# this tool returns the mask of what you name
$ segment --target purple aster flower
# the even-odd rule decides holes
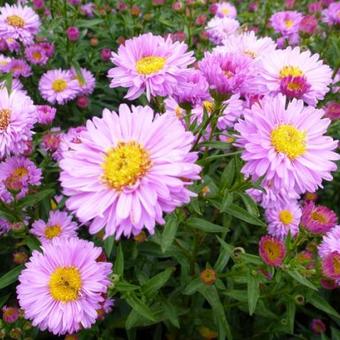
[[[322,18],[323,22],[324,22],[331,26],[340,24],[340,2],[332,2],[328,7],[328,8],[322,11]]]
[[[284,243],[280,240],[268,235],[261,237],[259,244],[259,254],[262,259],[267,265],[277,267],[281,266],[286,254],[286,251]]]
[[[87,95],[91,94],[94,90],[95,86],[96,83],[95,78],[92,73],[88,70],[84,68],[82,68],[78,71],[80,71],[80,75],[78,75],[75,69],[71,69],[72,79],[76,79],[78,86],[78,91],[80,95]]]
[[[217,45],[222,44],[222,42],[228,39],[228,37],[235,33],[239,29],[240,25],[238,21],[234,19],[226,17],[225,18],[221,18],[215,17],[210,20],[207,24],[205,28],[205,30],[207,34],[209,39],[213,44]]]
[[[34,35],[38,33],[40,26],[40,22],[39,17],[30,7],[18,5],[13,5],[5,4],[5,6],[0,8],[0,37],[4,38],[8,38],[20,40],[25,45],[29,44],[33,42]]]
[[[15,192],[15,198],[20,199],[24,197],[28,192],[30,186],[37,186],[41,184],[42,173],[41,169],[37,168],[35,164],[30,160],[22,156],[13,156],[0,163],[0,182],[4,184],[0,188],[0,197],[7,197],[6,201],[12,201],[14,197],[12,196],[11,192]]]
[[[43,125],[47,125],[51,124],[55,117],[56,113],[57,110],[55,108],[48,105],[38,105],[36,106],[37,114],[37,121],[38,123]]]
[[[72,78],[72,72],[59,69],[47,71],[41,78],[39,82],[39,90],[42,97],[50,103],[53,104],[57,103],[61,105],[75,98],[79,90],[78,81]]]
[[[326,258],[326,256],[333,252],[335,252],[340,253],[340,225],[337,225],[334,227],[323,236],[322,241],[318,248],[318,252],[321,258]]]
[[[40,65],[44,65],[48,62],[48,58],[49,59],[45,50],[41,45],[42,44],[32,44],[34,45],[27,46],[25,49],[25,56],[28,61],[32,64]]]
[[[190,69],[183,73],[184,78],[183,82],[179,83],[177,88],[175,90],[173,96],[179,103],[190,103],[194,105],[198,104],[207,99],[210,98],[209,90],[209,86],[204,76],[199,70]]]
[[[59,127],[55,127],[50,130],[42,136],[41,144],[40,145],[42,150],[52,155],[52,158],[56,161],[60,160],[61,158],[61,151],[60,144],[62,139],[63,133],[62,133],[60,128]]]
[[[72,149],[72,145],[81,143],[81,141],[80,137],[82,132],[86,130],[86,126],[78,126],[80,127],[71,128],[65,133],[62,136],[60,144],[60,148],[61,152],[64,152],[69,150]]]
[[[308,201],[304,206],[302,212],[302,217],[301,222],[302,226],[312,233],[317,234],[322,234],[327,232],[335,226],[337,222],[337,217],[335,213],[330,209],[325,206],[319,205],[315,205],[313,201]]]
[[[236,94],[234,95],[233,95],[227,100],[223,103],[223,107],[224,107],[222,114],[219,118],[218,121],[217,126],[220,130],[224,130],[229,128],[233,128],[233,127],[235,123],[241,116],[243,112],[244,108],[244,103],[243,101],[239,99],[241,95]]]
[[[48,221],[46,222],[40,219],[34,222],[30,231],[35,236],[40,240],[43,245],[47,242],[51,242],[55,238],[64,237],[69,238],[73,237],[77,237],[77,233],[78,225],[72,221],[72,217],[65,212],[56,210],[57,211],[50,211]]]
[[[179,42],[173,42],[169,36],[166,40],[160,36],[156,36],[150,33],[147,33],[125,41],[125,45],[120,45],[117,53],[112,53],[112,62],[117,66],[109,70],[108,75],[111,80],[110,87],[127,87],[129,90],[125,98],[132,100],[138,98],[141,94],[145,92],[148,99],[155,96],[167,96],[172,94],[174,90],[183,79],[182,72],[189,65],[194,63],[193,52],[187,52],[187,45]]]
[[[31,99],[20,91],[13,90],[10,95],[5,87],[4,89],[0,89],[0,159],[11,154],[19,154],[25,152],[27,149],[27,143],[31,138],[32,134],[31,130],[36,120],[36,110]]]
[[[12,73],[14,77],[20,77],[20,76],[24,77],[28,77],[32,75],[32,71],[30,66],[27,64],[25,60],[21,59],[10,59],[12,60],[3,67],[3,71],[7,73],[11,72]]]
[[[47,330],[56,335],[75,333],[83,328],[90,328],[95,322],[97,318],[97,312],[104,300],[103,296],[107,291],[110,284],[109,276],[111,272],[112,263],[97,261],[103,250],[97,247],[91,242],[74,238],[56,238],[41,248],[42,252],[34,251],[24,270],[20,273],[17,289],[17,295],[20,307],[24,310],[25,319],[32,320],[32,324],[42,330]]]
[[[27,91],[24,89],[23,85],[19,79],[15,78],[13,79],[12,80],[11,89],[12,91],[15,90],[18,92],[20,92],[25,95],[27,95]],[[7,88],[6,85],[6,81],[0,81],[0,89],[4,89]]]
[[[1,236],[7,233],[10,229],[10,223],[6,220],[2,218],[0,218],[0,236]],[[1,191],[1,186],[0,189]]]
[[[211,89],[222,95],[227,95],[239,93],[243,94],[248,93],[256,93],[262,90],[258,88],[256,73],[253,72],[252,61],[243,55],[231,53],[224,53],[224,54],[216,52],[211,53],[207,52],[204,57],[199,63],[199,68],[208,81]]]
[[[270,22],[275,31],[279,33],[284,36],[288,36],[292,34],[297,33],[299,29],[299,25],[302,19],[302,14],[296,11],[280,11],[282,12],[278,12],[274,13],[270,19]]]
[[[218,17],[222,18],[226,17],[235,18],[237,15],[237,11],[235,7],[231,3],[227,2],[221,2],[216,4],[216,10],[215,15]]]
[[[54,45],[53,43],[47,42],[42,42],[38,44],[44,49],[46,54],[49,58],[53,56],[55,50]]]
[[[92,235],[105,227],[105,237],[112,235],[117,239],[123,236],[137,235],[145,228],[153,235],[156,222],[160,224],[164,223],[163,212],[171,212],[177,207],[189,202],[191,197],[196,195],[186,188],[194,181],[199,178],[200,167],[194,164],[198,154],[190,152],[194,138],[191,132],[186,132],[179,120],[170,114],[157,115],[154,119],[154,111],[149,107],[132,107],[132,113],[127,105],[120,105],[119,110],[119,116],[114,112],[104,109],[102,118],[96,118],[87,122],[85,131],[80,134],[81,143],[72,145],[72,149],[63,153],[63,158],[60,162],[61,172],[60,179],[64,194],[69,197],[66,203],[67,208],[74,212],[82,223],[91,222],[89,229]]]
[[[290,201],[289,203],[281,202],[277,205],[267,208],[265,212],[265,216],[268,224],[268,233],[273,236],[277,238],[282,240],[289,234],[294,237],[299,231],[299,226],[301,215],[301,210],[297,202],[298,201]]]
[[[298,193],[313,192],[321,185],[323,179],[332,180],[331,171],[337,170],[334,161],[340,158],[333,150],[337,148],[337,142],[330,137],[324,136],[330,123],[330,119],[322,119],[324,112],[309,106],[305,107],[303,101],[294,99],[287,104],[286,97],[280,94],[275,97],[268,96],[244,112],[244,120],[239,120],[234,129],[240,133],[237,144],[244,147],[242,158],[246,163],[242,169],[242,173],[256,181],[263,176],[264,180],[271,183],[272,189],[280,191],[283,187],[287,190],[294,190]]]
[[[95,4],[91,2],[86,4],[85,4],[80,7],[80,12],[84,15],[88,17],[92,17],[94,16],[93,12],[95,8]]]
[[[331,68],[320,60],[318,54],[311,55],[311,51],[305,51],[301,52],[299,47],[293,48],[289,47],[284,50],[277,50],[262,57],[261,64],[261,70],[259,80],[267,89],[271,94],[282,93],[290,97],[302,98],[308,104],[314,106],[317,104],[318,100],[322,100],[329,90],[328,86],[332,83],[332,72]]]

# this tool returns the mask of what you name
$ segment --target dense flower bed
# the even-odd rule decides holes
[[[337,340],[340,336],[340,319],[337,294],[340,283],[340,227],[337,216],[340,211],[340,177],[337,171],[340,106],[340,2],[328,0],[313,1],[175,1],[155,0],[145,1],[20,0],[6,2],[0,9],[0,305],[0,338],[25,339],[45,338],[86,339],[251,339],[317,338]]]

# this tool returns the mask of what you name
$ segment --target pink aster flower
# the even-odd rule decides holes
[[[53,56],[55,50],[54,45],[53,43],[47,42],[42,42],[38,44],[44,49],[46,54],[49,58]]]
[[[325,332],[327,328],[324,322],[320,319],[313,319],[311,323],[310,327],[314,334],[319,335],[317,334],[321,334]]]
[[[24,197],[28,192],[30,186],[37,186],[41,184],[42,173],[41,169],[37,168],[35,164],[30,160],[24,157],[20,156],[13,156],[0,163],[0,182],[4,184],[4,186],[0,188],[0,196],[5,197],[10,197],[10,201],[12,201],[13,197],[10,193],[10,191],[15,192],[16,199],[20,199]]]
[[[261,61],[262,69],[259,82],[263,84],[271,94],[282,93],[286,95],[290,98],[294,98],[302,99],[309,105],[315,106],[320,99],[321,101],[329,90],[328,86],[332,83],[332,72],[331,68],[320,60],[318,54],[311,55],[309,50],[301,52],[299,47],[293,48],[289,47],[284,50],[277,50],[263,56]]]
[[[260,256],[265,263],[270,266],[278,267],[281,266],[286,254],[286,251],[285,246],[283,242],[275,238],[268,235],[261,237],[259,244],[259,252]]]
[[[56,210],[57,211],[50,211],[48,221],[46,222],[40,219],[36,221],[32,224],[32,229],[29,231],[38,238],[44,244],[47,242],[51,242],[52,239],[61,237],[65,237],[69,238],[73,237],[77,237],[77,233],[78,225],[72,221],[72,217],[65,212]]]
[[[235,18],[237,15],[237,11],[235,7],[231,3],[227,2],[221,2],[216,4],[216,10],[215,15],[218,17],[222,18],[226,17]]]
[[[47,330],[57,335],[76,332],[83,328],[89,328],[96,322],[97,312],[104,300],[103,296],[107,291],[110,284],[109,276],[111,272],[112,263],[96,262],[103,249],[97,247],[91,242],[74,238],[69,239],[63,238],[56,238],[42,247],[42,252],[34,251],[24,270],[20,273],[17,294],[20,306],[24,311],[25,318],[31,320],[33,325],[42,330]]]
[[[38,105],[36,106],[37,114],[37,121],[39,124],[46,125],[51,124],[54,119],[56,114],[56,110],[55,108],[48,105]]]
[[[304,33],[312,35],[315,31],[318,25],[318,21],[314,16],[310,15],[305,15],[307,16],[304,16],[299,25],[299,30]]]
[[[78,94],[83,95],[87,95],[91,94],[94,90],[95,86],[96,83],[95,78],[92,73],[88,70],[84,68],[79,69],[80,73],[79,75],[78,75],[75,69],[71,69],[72,76],[73,77],[71,78],[76,80],[78,85]]]
[[[32,44],[34,45],[27,46],[25,49],[25,56],[28,61],[32,64],[39,65],[44,65],[48,62],[48,58],[49,59],[45,50],[41,45],[42,44]]]
[[[17,154],[23,153],[27,148],[27,143],[31,138],[32,134],[31,130],[36,120],[36,110],[31,99],[20,91],[13,90],[10,95],[5,87],[4,89],[0,89],[0,159],[12,153]]]
[[[205,30],[207,33],[209,39],[213,44],[218,45],[220,44],[233,34],[239,29],[240,25],[238,21],[234,19],[226,17],[224,18],[213,17],[207,24],[205,28]]]
[[[244,112],[244,120],[240,120],[235,126],[235,130],[239,132],[238,145],[244,147],[242,158],[246,163],[241,172],[256,181],[263,176],[264,180],[271,183],[273,190],[279,190],[283,188],[301,193],[308,191],[313,192],[321,185],[323,179],[332,180],[331,171],[336,170],[336,165],[333,161],[339,159],[339,155],[333,151],[337,146],[337,142],[330,137],[324,136],[330,123],[330,119],[322,119],[324,112],[309,106],[305,107],[303,101],[294,99],[287,103],[285,96],[280,94],[275,97],[267,96],[258,103],[254,104],[251,109]]]
[[[41,78],[39,82],[39,90],[42,97],[50,103],[53,104],[57,103],[61,105],[75,98],[78,93],[79,86],[77,80],[72,78],[72,72],[59,69],[47,71]]]
[[[324,275],[336,281],[337,284],[340,285],[340,252],[336,251],[334,251],[329,253],[324,257],[322,259],[322,268]]]
[[[47,153],[51,154],[53,159],[57,161],[61,159],[61,152],[60,145],[62,138],[63,135],[59,127],[54,127],[56,128],[53,128],[42,136],[41,144],[40,145],[42,149],[43,150]]]
[[[337,217],[335,213],[330,209],[325,206],[319,205],[315,205],[313,201],[308,201],[304,206],[302,211],[302,215],[301,224],[309,231],[315,234],[322,234],[327,232],[333,228],[337,222]]]
[[[193,52],[187,52],[187,45],[179,42],[173,42],[169,36],[166,40],[160,36],[156,36],[150,33],[146,33],[137,37],[127,40],[124,45],[120,45],[117,53],[112,53],[112,62],[117,66],[109,70],[108,75],[111,80],[110,87],[125,87],[129,88],[128,92],[125,98],[132,100],[138,98],[141,94],[145,92],[148,99],[155,96],[164,96],[171,95],[178,84],[182,79],[181,72],[194,62]]]
[[[2,320],[3,318],[4,322],[8,324],[13,323],[17,321],[19,317],[19,309],[15,307],[6,306],[6,304],[2,309],[2,314],[3,312]]]
[[[322,18],[323,22],[324,22],[331,26],[340,24],[340,2],[332,2],[328,7],[328,8],[322,11]]]
[[[337,252],[340,253],[340,225],[337,225],[334,227],[324,235],[321,243],[318,248],[318,252],[320,256],[323,260],[326,256],[333,252]]]
[[[28,77],[32,75],[32,71],[30,66],[27,64],[25,60],[21,59],[11,59],[11,61],[4,66],[3,69],[4,72],[10,72],[12,73],[14,77],[20,77],[20,76],[24,77]]]
[[[177,88],[175,90],[173,96],[179,103],[190,103],[194,105],[198,104],[207,99],[210,98],[209,90],[209,86],[205,78],[199,70],[189,69],[185,72],[182,73],[184,77],[183,82],[179,83]]]
[[[93,17],[94,15],[93,11],[95,10],[96,6],[94,3],[90,2],[90,3],[85,4],[80,7],[80,13],[88,17]]]
[[[13,5],[5,4],[5,6],[0,8],[0,37],[5,38],[17,39],[21,41],[25,45],[29,44],[33,42],[34,35],[38,33],[40,26],[40,22],[39,17],[30,7],[18,5]]]
[[[239,117],[240,118],[243,112],[244,108],[244,102],[238,98],[240,98],[240,94],[234,94],[236,95],[233,95],[227,100],[223,103],[223,107],[224,107],[222,114],[219,118],[218,121],[217,126],[220,130],[224,130],[228,128],[232,128]]]
[[[277,238],[282,240],[289,234],[294,237],[298,233],[299,229],[299,225],[301,216],[301,209],[296,201],[292,201],[288,202],[281,202],[275,206],[270,207],[266,209],[265,214],[266,219],[268,224],[268,233],[273,236]]]
[[[86,126],[78,126],[80,127],[71,128],[62,136],[60,144],[60,148],[61,152],[64,152],[69,150],[72,149],[72,145],[81,143],[81,141],[80,137],[82,132],[86,130]]]
[[[63,158],[60,162],[61,172],[60,179],[64,194],[69,197],[66,203],[69,210],[73,211],[83,223],[91,221],[89,229],[92,235],[105,227],[105,238],[114,234],[117,240],[123,235],[127,236],[139,234],[145,228],[153,235],[155,223],[164,224],[163,212],[171,212],[177,207],[189,202],[193,193],[186,188],[194,181],[199,178],[200,167],[194,164],[197,158],[196,154],[190,152],[194,138],[191,132],[187,132],[176,117],[166,113],[153,119],[154,113],[150,107],[132,107],[132,113],[127,105],[120,105],[119,110],[119,116],[114,112],[104,109],[102,118],[96,118],[87,122],[85,131],[80,134],[81,143],[72,145],[72,150],[63,153]]]
[[[204,57],[199,63],[199,68],[208,81],[211,90],[213,90],[222,95],[225,95],[239,93],[243,94],[248,93],[256,93],[261,90],[258,86],[257,81],[256,73],[253,72],[252,61],[243,55],[232,53],[221,53],[215,52],[211,53],[207,52]]]
[[[266,54],[270,53],[276,49],[276,45],[274,41],[269,37],[256,37],[255,32],[251,31],[247,32],[244,32],[240,34],[233,34],[223,41],[222,45],[215,48],[214,51],[225,53],[235,53],[242,54],[256,61]]]
[[[335,120],[340,119],[340,103],[334,102],[328,102],[326,106],[324,107],[325,111],[325,117],[332,119],[330,120]]]
[[[282,12],[278,12],[274,13],[270,19],[270,22],[275,31],[279,33],[284,36],[288,36],[290,35],[298,32],[299,28],[300,21],[302,20],[302,14],[296,11],[280,11]]]

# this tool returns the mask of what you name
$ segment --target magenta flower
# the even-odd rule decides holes
[[[3,313],[2,319],[3,319],[5,323],[9,324],[13,323],[17,321],[19,317],[19,309],[15,307],[10,307],[5,305],[2,309],[2,315]]]
[[[37,168],[35,164],[30,160],[22,156],[13,156],[0,163],[0,182],[4,184],[0,188],[0,197],[7,197],[6,201],[12,201],[13,197],[11,191],[16,193],[15,195],[16,199],[20,199],[24,197],[28,192],[30,186],[37,186],[41,184],[42,173],[41,169]]]
[[[340,280],[340,252],[334,251],[329,253],[322,259],[322,269],[325,276],[332,279],[336,281],[339,286]]]
[[[255,181],[263,176],[265,181],[270,184],[273,189],[278,191],[284,188],[291,191],[293,190],[300,194],[307,191],[314,192],[321,184],[323,179],[332,180],[331,171],[337,170],[334,161],[340,158],[333,150],[337,148],[337,142],[330,137],[324,136],[330,123],[330,119],[322,119],[324,112],[312,107],[305,107],[303,101],[294,99],[287,104],[286,98],[281,95],[274,97],[266,97],[258,103],[254,104],[251,109],[244,112],[244,120],[240,120],[235,126],[235,130],[239,132],[240,136],[237,141],[237,145],[245,147],[241,158],[246,162],[241,172]]]
[[[223,95],[252,93],[256,93],[262,90],[258,88],[256,75],[253,71],[252,64],[252,60],[240,54],[230,53],[223,53],[215,52],[211,53],[207,52],[204,57],[199,63],[199,68],[209,83],[211,90],[215,91],[219,94]]]
[[[31,138],[32,134],[31,130],[36,120],[36,110],[31,99],[22,92],[14,90],[9,94],[6,88],[0,90],[0,159],[11,154],[19,154],[25,152],[27,149],[27,143]]]
[[[340,254],[340,225],[337,225],[334,227],[324,235],[321,243],[318,248],[318,250],[319,254],[322,259],[326,258],[330,253],[336,252]]]
[[[43,125],[47,125],[51,124],[54,119],[56,114],[56,110],[55,108],[48,105],[38,105],[36,106],[37,114],[37,121],[38,123]]]
[[[340,119],[340,103],[334,102],[328,102],[326,106],[324,107],[325,111],[325,117],[330,118],[328,119],[335,120]]]
[[[310,327],[314,334],[316,334],[316,335],[324,333],[326,330],[326,326],[324,322],[322,320],[318,319],[313,319],[311,323]]]
[[[226,17],[235,18],[237,15],[237,11],[235,7],[231,3],[227,2],[221,2],[216,4],[216,8],[215,15],[218,17],[222,18]]]
[[[338,1],[339,2],[334,2],[329,5],[328,8],[322,11],[322,18],[323,22],[324,22],[331,26],[340,24],[340,2]]]
[[[290,97],[302,98],[308,105],[316,106],[318,100],[322,100],[329,90],[328,86],[332,83],[332,71],[329,66],[324,64],[319,58],[318,54],[311,55],[309,50],[301,52],[299,47],[293,48],[289,47],[284,50],[277,50],[263,56],[261,61],[262,69],[259,82],[263,84],[271,94],[282,93]]]
[[[72,72],[59,69],[47,71],[41,78],[39,82],[39,90],[42,97],[50,103],[53,104],[57,103],[61,105],[75,98],[78,93],[79,86],[77,80],[72,78]]]
[[[275,238],[268,235],[261,237],[259,244],[259,254],[262,259],[267,265],[277,267],[281,266],[286,254],[286,251],[285,246],[283,242]]]
[[[10,223],[6,220],[2,218],[0,218],[0,236],[1,236],[7,233],[10,229]],[[1,189],[1,185],[0,187]]]
[[[7,73],[10,72],[12,73],[14,77],[20,77],[20,76],[24,77],[28,77],[32,75],[32,71],[30,66],[27,64],[25,60],[21,59],[10,59],[12,60],[3,67],[3,71]]]
[[[78,40],[80,36],[80,32],[78,28],[76,27],[70,27],[68,28],[67,28],[66,32],[68,39],[72,42],[74,42]]]
[[[298,32],[299,28],[300,21],[302,20],[302,14],[296,11],[280,11],[282,12],[278,12],[274,13],[270,19],[270,22],[275,31],[279,33],[284,36],[288,36],[290,35]]]
[[[47,55],[46,50],[40,45],[42,44],[32,44],[34,45],[27,46],[25,49],[25,56],[28,61],[32,64],[39,65],[45,65],[48,61],[49,57]]]
[[[61,159],[61,151],[60,146],[61,140],[63,135],[59,127],[54,127],[56,128],[53,128],[42,136],[41,144],[40,145],[42,150],[52,155],[52,158],[57,161]]]
[[[267,208],[265,212],[265,216],[268,223],[268,233],[273,236],[281,240],[285,238],[289,234],[294,237],[299,231],[299,226],[301,215],[301,209],[296,201],[291,201],[287,203],[285,202],[281,202],[278,205]]]
[[[25,45],[32,44],[34,36],[38,33],[40,26],[40,22],[39,17],[30,7],[18,5],[13,5],[5,4],[5,6],[0,8],[0,37],[5,38],[16,39],[20,41]]]
[[[127,105],[121,105],[119,109],[119,116],[114,112],[104,109],[102,119],[96,118],[87,122],[86,130],[80,134],[81,143],[72,145],[72,150],[64,152],[60,165],[62,170],[60,179],[64,194],[70,197],[66,203],[69,210],[73,211],[82,222],[91,222],[89,229],[92,235],[105,227],[105,238],[114,234],[117,240],[123,235],[127,236],[139,234],[145,228],[153,235],[156,222],[160,224],[164,224],[163,212],[171,212],[177,207],[189,202],[193,193],[186,188],[194,181],[199,178],[200,167],[194,164],[197,158],[196,154],[190,152],[194,138],[191,132],[187,132],[176,117],[170,114],[164,114],[153,119],[154,112],[148,107],[132,107],[132,113]]]
[[[313,201],[308,201],[304,206],[302,212],[302,217],[301,222],[302,226],[312,233],[317,234],[322,234],[327,232],[335,226],[337,222],[337,217],[335,212],[325,206],[315,205]]]
[[[107,291],[110,284],[109,276],[111,272],[112,263],[96,262],[102,252],[101,248],[95,247],[93,243],[75,238],[57,238],[41,247],[42,252],[34,251],[24,270],[20,273],[17,289],[17,295],[20,306],[24,311],[25,318],[31,320],[33,325],[42,330],[47,330],[56,335],[75,333],[83,328],[90,328],[95,322],[97,318],[97,312],[104,300],[103,296]]]
[[[164,96],[171,95],[176,87],[183,80],[182,71],[194,62],[193,52],[187,52],[187,45],[183,43],[173,42],[169,36],[166,40],[160,36],[156,36],[150,33],[146,33],[137,37],[127,40],[124,45],[120,45],[117,53],[112,53],[112,62],[117,66],[109,70],[108,75],[111,80],[110,87],[125,87],[129,88],[126,98],[130,100],[138,98],[141,94],[145,92],[148,99],[155,96]]]
[[[304,33],[312,35],[315,31],[318,25],[318,21],[314,16],[310,15],[307,15],[303,17],[303,18],[300,22],[299,26],[299,30]]]
[[[36,221],[32,224],[32,229],[29,231],[34,235],[40,240],[43,245],[51,241],[55,238],[66,237],[66,238],[77,237],[77,233],[78,225],[72,221],[72,217],[65,212],[56,210],[57,211],[50,211],[48,221],[46,222],[40,219]]]

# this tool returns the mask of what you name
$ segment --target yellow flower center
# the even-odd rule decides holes
[[[223,8],[221,11],[224,16],[227,16],[230,12],[228,8]]]
[[[282,223],[286,225],[290,224],[293,220],[293,214],[288,210],[284,210],[280,211],[279,215],[279,219]]]
[[[67,82],[63,79],[57,79],[53,81],[52,85],[52,89],[56,92],[60,92],[64,91],[67,87]]]
[[[50,292],[54,300],[64,302],[74,301],[78,299],[79,293],[82,286],[82,282],[80,272],[76,267],[71,266],[69,267],[60,267],[56,268],[54,272],[50,275],[49,286]]]
[[[42,56],[40,52],[38,51],[36,51],[32,53],[32,57],[36,60],[39,60],[37,61],[41,60]]]
[[[11,113],[9,109],[0,109],[0,131],[4,130],[8,127],[10,120],[10,113]]]
[[[269,259],[273,261],[277,260],[280,256],[281,254],[279,246],[275,243],[270,240],[267,240],[264,244],[264,249]]]
[[[229,79],[233,77],[234,75],[235,74],[231,71],[229,70],[225,70],[227,71],[224,71],[224,75]]]
[[[335,256],[333,258],[333,268],[335,275],[340,275],[340,256],[339,254],[335,254]]]
[[[303,72],[302,71],[299,67],[289,65],[284,67],[280,70],[280,78],[283,78],[291,76],[294,77],[301,77],[303,76]]]
[[[16,178],[21,179],[28,174],[28,170],[24,167],[20,167],[16,168],[12,173],[11,176]]]
[[[294,82],[289,82],[287,86],[287,89],[291,91],[296,91],[301,89],[302,87],[300,83]]]
[[[323,214],[318,212],[319,211],[313,211],[311,215],[311,218],[315,221],[319,222],[319,223],[323,224],[327,223],[327,218]]]
[[[50,240],[60,235],[62,230],[60,225],[56,224],[58,225],[47,226],[45,229],[44,234],[45,232],[45,237]]]
[[[254,59],[258,56],[257,55],[254,51],[248,50],[244,50],[244,54],[252,58],[253,59]]]
[[[104,181],[112,188],[118,191],[122,190],[125,187],[135,184],[138,180],[144,176],[151,166],[151,162],[149,154],[140,144],[134,141],[129,142],[121,142],[114,148],[109,151],[106,156],[102,165],[104,171],[103,176]]]
[[[6,22],[10,25],[17,28],[23,28],[25,26],[25,22],[20,16],[14,15],[12,15],[7,17]]]
[[[292,20],[288,19],[286,21],[285,19],[285,24],[286,28],[291,28],[293,26],[294,22]]]
[[[208,113],[212,113],[214,109],[214,103],[210,101],[206,101],[208,100],[204,101],[203,102],[203,106]]]
[[[140,74],[144,75],[148,75],[156,73],[164,68],[166,60],[165,58],[161,57],[151,56],[147,56],[149,57],[144,57],[137,61],[136,66],[136,71]]]
[[[179,106],[177,106],[175,110],[176,117],[179,119],[182,119],[183,117],[183,109]]]
[[[306,151],[305,133],[300,131],[293,126],[288,124],[284,124],[279,126],[271,132],[271,142],[275,149],[279,153],[283,153],[291,159],[294,159],[302,155]]]

